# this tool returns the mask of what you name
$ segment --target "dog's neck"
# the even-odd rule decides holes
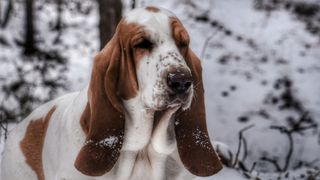
[[[174,122],[172,116],[176,109],[167,110],[159,112],[151,109],[145,108],[141,102],[139,97],[123,102],[126,111],[125,130],[123,146],[121,152],[121,154],[115,169],[118,179],[125,179],[131,175],[143,175],[149,178],[144,179],[155,179],[153,180],[163,179],[168,170],[173,172],[177,173],[180,169],[178,164],[172,159],[169,164],[174,168],[167,170],[165,169],[168,165],[168,159],[176,149],[176,142],[174,132]],[[139,172],[142,170],[150,172],[151,173]]]
[[[125,134],[124,143],[122,149],[126,151],[138,151],[144,149],[148,144],[152,145],[156,152],[163,154],[169,154],[173,152],[176,145],[175,137],[174,132],[174,122],[173,115],[177,108],[173,108],[159,112],[157,112],[154,110],[146,108],[141,102],[141,98],[138,96],[134,98],[124,102],[124,106],[126,110]]]
[[[144,108],[139,96],[138,96],[134,98],[126,101],[123,101],[124,107],[125,111],[126,109],[125,115],[126,119],[125,122],[125,126],[124,143],[122,149],[126,151],[138,151],[144,148],[148,143],[152,133],[153,121],[154,112],[155,111]]]

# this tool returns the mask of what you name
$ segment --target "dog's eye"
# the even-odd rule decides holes
[[[148,50],[152,48],[153,45],[151,41],[150,43],[150,41],[146,39],[144,39],[140,40],[136,45],[133,46],[136,48],[144,49],[148,49]]]
[[[182,42],[178,42],[177,45],[179,48],[184,48],[188,46],[188,44],[184,42],[180,41]]]

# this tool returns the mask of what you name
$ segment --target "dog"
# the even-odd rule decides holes
[[[196,176],[210,176],[218,172],[223,167],[211,143],[207,132],[201,62],[189,47],[189,35],[177,17],[167,10],[155,7],[148,7],[130,11],[120,22],[113,37],[95,58],[93,65],[90,82],[83,90],[62,96],[39,107],[20,123],[10,134],[6,143],[2,163],[2,180],[130,180],[181,180],[192,179]]]

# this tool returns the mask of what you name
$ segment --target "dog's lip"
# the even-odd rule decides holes
[[[170,104],[180,103],[182,104],[188,99],[189,93],[185,93],[181,94],[168,94],[170,100]]]
[[[183,104],[184,101],[180,98],[176,98],[174,99],[169,103],[168,107],[178,105],[176,104],[181,104],[179,105]]]
[[[180,104],[171,104],[167,106],[167,107],[160,110],[157,110],[155,111],[153,120],[154,120],[153,128],[155,128],[159,122],[159,121],[163,115],[165,115],[167,113],[175,113],[178,109],[182,107],[182,105]]]
[[[161,107],[157,107],[153,109],[156,111],[165,111],[169,109],[179,107],[177,106],[181,107],[185,104],[183,100],[179,99],[175,99],[174,101],[167,101],[166,105],[165,105]]]

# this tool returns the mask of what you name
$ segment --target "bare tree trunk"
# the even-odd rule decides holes
[[[25,8],[26,16],[25,14],[26,19],[25,24],[25,35],[24,50],[24,54],[29,55],[35,54],[36,50],[35,42],[34,33],[34,11],[33,7],[34,5],[34,1],[32,0],[25,0]]]
[[[105,45],[111,38],[113,35],[117,25],[121,18],[122,12],[122,5],[121,0],[98,0],[99,10],[100,20],[99,24],[100,38],[100,48],[102,49]]]
[[[136,0],[131,0],[131,9],[135,9],[136,7]]]
[[[1,28],[3,28],[4,29],[8,23],[10,19],[12,10],[13,10],[13,3],[12,1],[14,0],[8,0],[8,3],[6,11],[4,15],[3,19],[3,21],[1,17]],[[0,4],[1,4],[1,0],[0,0]],[[0,10],[0,14],[1,16],[1,12]],[[1,5],[0,8],[1,10]]]
[[[57,13],[58,11],[56,26],[55,25],[55,30],[59,31],[60,32],[62,28],[62,6],[63,0],[57,0]]]
[[[63,6],[62,8],[63,4],[63,0],[56,0],[57,6],[57,19],[56,23],[54,27],[54,31],[55,29],[58,33],[57,36],[54,41],[55,45],[56,43],[60,43],[61,41],[60,36],[61,38],[63,26],[62,23],[62,16]]]
[[[2,1],[0,1],[0,23],[1,25],[2,17]]]

